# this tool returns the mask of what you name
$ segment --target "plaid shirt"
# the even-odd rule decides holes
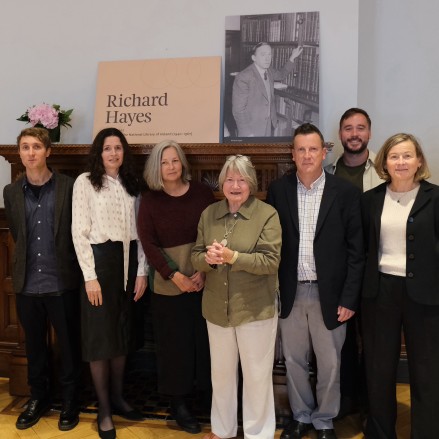
[[[317,220],[321,202],[323,191],[325,184],[325,174],[323,171],[321,176],[311,184],[311,188],[307,189],[301,182],[297,176],[298,183],[297,188],[299,227],[300,235],[298,264],[297,269],[299,281],[308,280],[317,280],[317,276],[313,248],[313,244],[315,235]]]

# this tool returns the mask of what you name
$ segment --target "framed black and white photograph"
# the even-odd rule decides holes
[[[225,90],[223,112],[223,142],[260,143],[284,142],[290,141],[296,127],[305,122],[310,122],[318,126],[319,122],[319,51],[320,37],[319,12],[299,12],[259,15],[227,16],[225,24]]]

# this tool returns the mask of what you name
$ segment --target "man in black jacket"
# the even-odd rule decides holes
[[[313,124],[303,124],[295,130],[292,154],[298,171],[284,176],[270,185],[266,200],[278,210],[282,228],[282,245],[279,278],[281,306],[280,323],[282,347],[287,369],[287,385],[290,405],[295,419],[283,431],[281,439],[301,438],[313,427],[318,431],[318,439],[336,439],[332,419],[338,414],[340,401],[340,354],[345,339],[346,327],[345,322],[353,316],[357,307],[363,272],[364,258],[360,208],[360,191],[348,182],[324,172],[321,166],[326,154],[322,134]],[[309,379],[308,361],[311,344],[316,356],[318,366],[317,389],[317,401],[315,403]]]
[[[80,272],[71,237],[71,205],[73,181],[70,177],[52,172],[45,163],[51,152],[51,145],[47,129],[41,128],[27,128],[22,131],[17,139],[20,157],[25,169],[25,175],[4,188],[5,210],[15,247],[12,277],[18,317],[24,330],[26,351],[28,362],[28,383],[32,394],[26,409],[18,418],[15,426],[19,429],[26,429],[37,423],[42,415],[50,408],[49,401],[49,352],[47,343],[48,321],[54,327],[57,337],[62,365],[59,377],[62,389],[63,405],[59,421],[59,430],[69,430],[75,427],[79,421],[79,409],[77,401],[77,392],[80,368],[79,323],[79,296]]]

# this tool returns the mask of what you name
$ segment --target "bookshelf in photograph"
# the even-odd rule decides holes
[[[260,42],[268,42],[272,48],[272,68],[281,69],[288,61],[294,48],[298,46],[303,46],[303,52],[295,61],[294,69],[284,81],[275,83],[275,95],[279,124],[274,136],[291,136],[295,128],[306,121],[318,125],[319,119],[319,45],[320,39],[319,12],[301,12],[297,13],[289,13],[262,15],[245,15],[240,17],[241,39],[241,60],[240,71],[249,64],[253,47]]]

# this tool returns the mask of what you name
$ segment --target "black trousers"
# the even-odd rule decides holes
[[[53,327],[56,333],[61,362],[61,367],[59,374],[62,396],[64,400],[76,399],[81,369],[79,321],[79,291],[68,291],[58,296],[46,295],[32,296],[16,294],[17,314],[25,334],[25,343],[28,362],[28,383],[30,387],[32,399],[42,399],[50,397],[50,380],[49,357],[51,353],[48,344],[48,336],[49,322]]]
[[[346,338],[341,353],[340,384],[341,397],[348,397],[355,401],[358,400],[359,388],[360,383],[359,376],[359,355],[357,341],[357,330],[356,326],[357,320],[357,315],[355,315],[346,322]]]
[[[202,315],[201,307],[202,293],[185,293],[175,296],[167,296],[153,293],[151,299],[152,317],[157,359],[158,387],[159,393],[171,396],[183,396],[189,394],[195,389],[199,391],[209,391],[211,387],[210,370],[210,353],[206,322]]]
[[[367,439],[396,439],[395,423],[397,414],[396,385],[397,368],[400,355],[401,335],[401,328],[403,329],[407,350],[411,396],[411,439],[437,439],[436,423],[438,415],[439,399],[439,306],[422,305],[412,300],[408,295],[406,289],[406,278],[381,274],[378,295],[372,299],[362,299],[362,316],[366,371],[369,400],[369,414],[365,433]]]
[[[364,366],[364,353],[362,348],[361,317],[361,312],[357,312],[352,318],[347,321],[346,326],[346,338],[341,353],[340,384],[340,388],[341,398],[348,398],[360,406],[363,410],[367,411],[367,397],[366,382]]]

